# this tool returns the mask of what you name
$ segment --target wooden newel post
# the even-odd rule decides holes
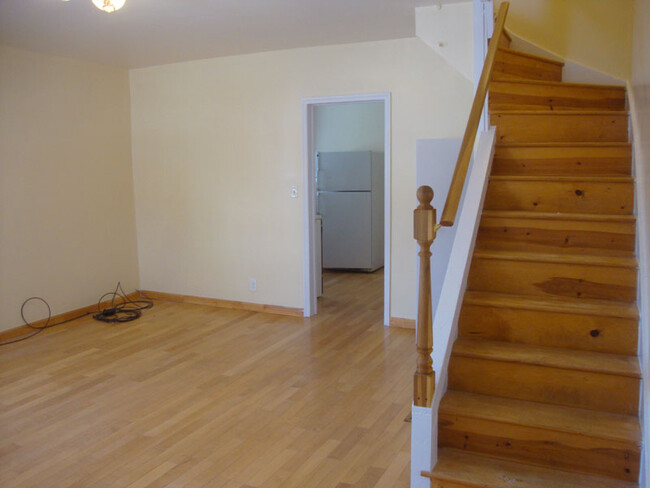
[[[417,197],[420,204],[414,211],[414,237],[420,246],[419,257],[419,282],[418,307],[416,325],[417,367],[414,377],[414,406],[431,407],[435,384],[435,374],[432,368],[432,361],[431,356],[433,344],[432,335],[432,319],[430,249],[439,227],[436,223],[436,210],[430,205],[434,195],[432,188],[428,186],[421,186],[417,191]]]

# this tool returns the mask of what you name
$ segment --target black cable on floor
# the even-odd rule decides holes
[[[119,323],[132,321],[140,317],[143,310],[149,309],[153,307],[153,302],[150,300],[133,300],[129,299],[118,281],[115,291],[106,293],[100,297],[97,308],[98,312],[92,316],[97,320],[110,323]],[[50,324],[52,316],[50,307],[47,301],[41,297],[34,296],[25,300],[21,307],[21,317],[25,325],[35,331],[26,336],[4,342],[0,342],[0,346],[8,345],[29,339],[41,333],[43,330],[74,321],[86,316],[93,314],[93,312],[86,312],[75,317],[55,323]],[[38,300],[44,303],[48,311],[48,315],[44,325],[38,327],[29,322],[25,317],[25,306],[33,300]],[[102,310],[101,307],[102,302],[106,296],[112,296],[110,306]],[[114,304],[117,297],[121,298],[122,302],[116,305]]]
[[[96,320],[111,323],[123,323],[135,320],[141,316],[143,310],[153,307],[153,302],[149,300],[130,300],[122,288],[121,283],[118,281],[115,291],[107,293],[101,296],[98,302],[98,313],[92,316]],[[113,295],[109,306],[102,310],[101,305],[104,298]],[[122,303],[116,305],[115,301],[117,297],[122,298]]]

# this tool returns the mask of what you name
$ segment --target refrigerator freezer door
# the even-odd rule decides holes
[[[322,235],[323,268],[360,269],[370,269],[372,265],[371,260],[371,192],[318,192],[319,210],[323,222]]]
[[[368,191],[372,190],[371,169],[372,160],[370,151],[364,151],[362,152],[322,152],[318,153],[317,162],[317,190],[328,191]]]

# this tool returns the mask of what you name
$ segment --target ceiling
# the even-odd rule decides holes
[[[127,0],[123,9],[111,14],[104,13],[93,6],[90,0],[0,0],[0,43],[19,48],[55,55],[132,68],[230,55],[303,47],[411,37],[415,35],[414,7],[448,2],[436,0]]]

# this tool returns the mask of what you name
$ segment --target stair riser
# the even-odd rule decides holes
[[[483,217],[481,221],[476,244],[477,249],[481,249],[553,253],[590,254],[633,256],[635,248],[635,222],[591,222],[564,220],[543,220]]]
[[[531,83],[521,83],[502,81],[495,81],[490,83],[489,110],[610,110],[625,110],[626,102],[624,90],[604,87],[579,87],[568,85],[543,85]]]
[[[512,53],[499,50],[496,55],[494,67],[492,76],[492,80],[533,79],[531,80],[554,81],[562,81],[562,66],[558,64]]]
[[[502,48],[510,48],[511,42],[511,41],[504,32],[504,34],[500,37],[499,43],[499,47]],[[490,41],[491,40],[488,40],[488,44]]]
[[[632,182],[555,181],[545,180],[528,181],[505,179],[492,179],[488,187],[484,208],[490,210],[524,211],[574,213],[621,215],[631,215],[633,211],[634,197],[634,187]]]
[[[490,115],[490,123],[497,126],[497,142],[502,143],[529,142],[628,142],[628,118],[627,114],[614,113],[610,114],[566,114],[550,113],[546,114],[532,113],[503,113],[497,112]]]
[[[468,279],[468,290],[483,291],[549,297],[553,296],[575,298],[610,300],[634,303],[636,297],[636,270],[631,268],[603,266],[526,261],[515,261],[474,257]]]
[[[476,488],[476,485],[456,482],[449,480],[431,480],[431,488]]]
[[[573,470],[635,482],[638,478],[640,452],[639,446],[619,441],[590,437],[578,434],[520,425],[454,415],[453,413],[440,413],[438,436],[440,446],[455,448],[505,459],[526,462],[540,466]]]
[[[476,393],[560,405],[632,415],[638,415],[639,380],[630,377],[592,372],[571,370],[526,364],[452,355],[449,367],[449,388]]]
[[[492,175],[550,176],[629,176],[631,171],[631,150],[628,146],[620,147],[611,146],[607,147],[567,147],[563,146],[547,147],[520,147],[498,146],[495,152],[495,156],[492,168]]]
[[[441,448],[438,453],[438,462],[433,473],[425,473],[432,481],[431,486],[450,488],[466,487],[477,488],[591,488],[638,488],[637,482],[629,482],[613,478],[541,467],[529,464],[499,459],[491,456],[478,455],[451,448]]]
[[[462,308],[459,320],[459,337],[528,344],[616,354],[636,355],[637,350],[637,337],[638,325],[636,320],[602,316],[553,312],[473,305],[465,304]]]

